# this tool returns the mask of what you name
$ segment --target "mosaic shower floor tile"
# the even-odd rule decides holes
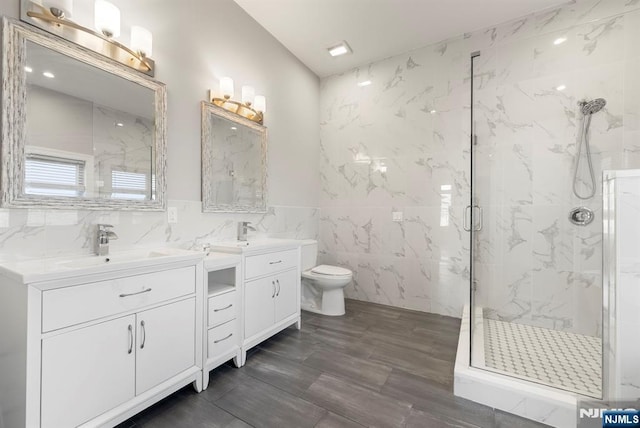
[[[490,368],[581,394],[593,397],[601,397],[601,338],[587,336],[526,325],[489,319],[484,318],[484,327],[485,365]]]

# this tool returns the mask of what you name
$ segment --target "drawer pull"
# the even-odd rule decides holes
[[[144,348],[146,341],[146,333],[145,322],[144,320],[140,322],[142,334],[143,335],[142,342],[140,348],[140,349],[144,349]]]
[[[233,333],[230,333],[229,335],[221,339],[217,340],[214,341],[214,344],[216,344],[223,341],[228,339],[233,336]]]
[[[133,334],[132,325],[129,325],[128,328],[129,339],[129,343],[128,354],[131,354],[133,350]]]
[[[214,308],[214,312],[217,312],[225,310],[230,308],[234,305],[233,304],[229,304],[229,305],[223,308],[215,309]]]
[[[119,297],[122,298],[137,295],[149,292],[153,291],[152,290],[151,288],[148,288],[146,289],[138,292],[125,294],[120,294]]]
[[[271,265],[282,263],[282,260],[277,260],[279,261],[274,261],[268,263]]]
[[[281,289],[281,287],[278,279],[276,280],[277,286],[277,292],[276,297],[279,296]]]

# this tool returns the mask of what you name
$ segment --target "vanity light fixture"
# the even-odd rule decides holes
[[[246,85],[242,87],[241,102],[232,100],[234,93],[234,87],[233,80],[227,76],[220,79],[220,91],[210,90],[209,95],[210,102],[215,105],[237,114],[252,121],[263,124],[264,114],[266,110],[266,100],[264,96],[259,95],[255,95],[255,88]],[[222,98],[214,94],[222,94]]]
[[[32,20],[35,25],[68,40],[106,56],[120,63],[150,76],[154,76],[155,62],[149,58],[152,54],[152,33],[147,29],[137,26],[131,27],[131,48],[115,40],[121,34],[120,21],[120,10],[113,4],[105,0],[95,0],[94,21],[95,30],[83,26],[69,19],[73,11],[73,0],[26,0],[26,16]]]
[[[344,55],[352,52],[351,48],[349,46],[346,41],[342,41],[342,42],[327,49],[330,55],[333,57]]]
[[[51,78],[49,79],[55,78],[55,75],[52,73],[48,71],[44,71],[46,72],[43,72],[43,76],[47,78]]]

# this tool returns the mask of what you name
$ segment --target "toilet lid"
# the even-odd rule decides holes
[[[339,276],[350,275],[351,271],[347,269],[335,266],[327,265],[320,265],[311,269],[311,272],[318,274],[327,275]]]

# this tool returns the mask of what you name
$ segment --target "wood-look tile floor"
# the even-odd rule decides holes
[[[286,428],[319,427],[323,428],[372,426],[379,427],[485,427],[524,428],[545,426],[453,396],[453,371],[460,319],[404,310],[347,299],[347,314],[342,317],[327,317],[303,312],[303,328],[299,331],[291,327],[251,350],[245,366],[239,369],[229,363],[211,372],[211,381],[207,390],[198,395],[190,385],[122,424],[119,428],[144,427],[269,427]]]

